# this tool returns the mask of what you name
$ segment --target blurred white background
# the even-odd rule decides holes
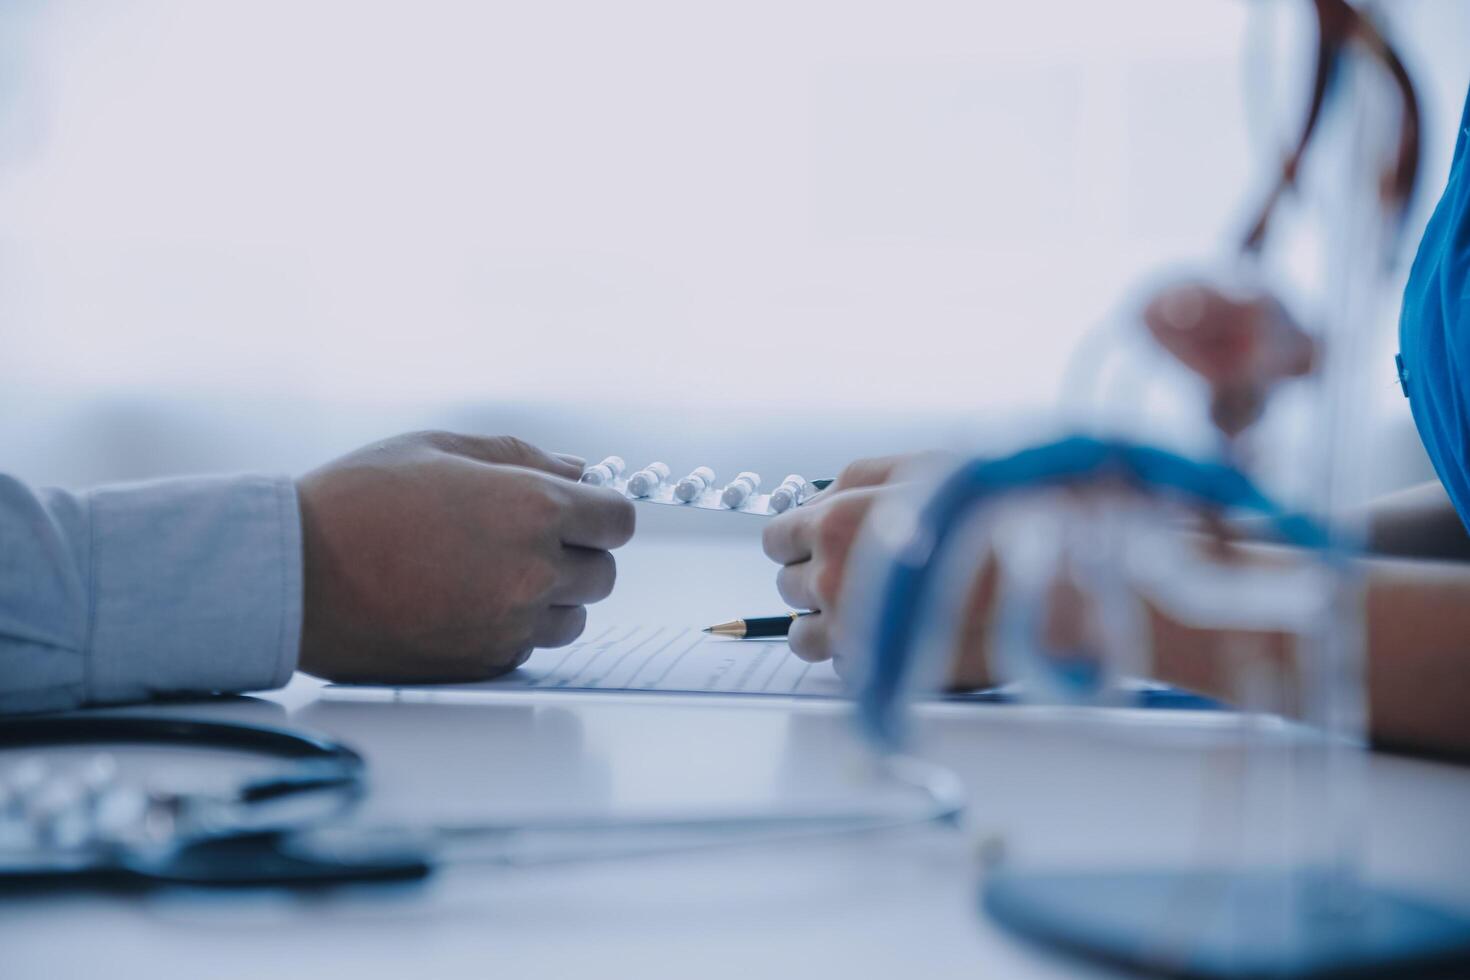
[[[1252,36],[1292,40],[1306,22],[1243,0],[923,0],[907,3],[801,0],[723,5],[656,0],[551,0],[543,3],[7,0],[0,8],[0,466],[33,480],[73,485],[183,471],[299,471],[368,439],[426,425],[518,433],[565,451],[784,473],[828,474],[849,456],[929,443],[956,443],[1054,406],[1068,353],[1140,277],[1168,264],[1217,256],[1236,228],[1262,153],[1278,145],[1260,110],[1280,80],[1268,60],[1244,55]],[[1470,70],[1470,5],[1461,0],[1393,0],[1386,11],[1423,91],[1427,169],[1413,234],[1442,188]],[[1383,486],[1426,474],[1392,371],[1394,320],[1387,311],[1374,403]]]

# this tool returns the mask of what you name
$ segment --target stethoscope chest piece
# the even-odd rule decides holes
[[[148,715],[79,713],[0,721],[0,749],[23,749],[72,744],[100,747],[127,744],[203,747],[267,755],[284,760],[267,774],[238,781],[223,791],[204,793],[145,790],[119,779],[111,756],[100,752],[72,772],[50,771],[36,755],[0,774],[0,886],[14,888],[68,884],[134,887],[165,883],[232,887],[254,885],[303,885],[418,878],[431,870],[425,854],[403,848],[357,851],[345,856],[293,845],[302,832],[348,817],[365,788],[363,760],[354,750],[335,740],[303,731],[247,723]]]

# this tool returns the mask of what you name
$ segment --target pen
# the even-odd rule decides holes
[[[807,610],[779,616],[738,619],[704,628],[702,632],[739,639],[775,637],[783,637],[787,635],[791,625],[796,619],[811,614]]]

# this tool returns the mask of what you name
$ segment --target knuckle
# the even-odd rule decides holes
[[[849,488],[866,486],[880,481],[885,472],[891,464],[892,457],[875,457],[871,458],[861,458],[853,461],[843,468],[836,482],[840,488]]]
[[[373,443],[366,447],[363,451],[379,458],[409,454],[416,450],[433,449],[441,448],[441,437],[446,434],[433,430],[414,430],[396,434]]]
[[[583,596],[587,602],[599,602],[612,594],[616,582],[617,566],[615,557],[607,550],[594,550],[574,549],[578,553],[575,558],[566,552],[559,563],[563,569],[565,578],[575,581],[579,602]]]
[[[528,640],[519,639],[487,651],[484,657],[484,674],[487,679],[500,676],[524,665],[533,653],[535,648]]]
[[[587,620],[587,611],[585,606],[578,606],[569,611],[564,625],[555,645],[562,646],[572,643],[585,631]]]
[[[535,454],[533,447],[527,442],[515,436],[503,435],[485,440],[495,454],[499,457],[508,460],[516,460],[529,458]]]
[[[816,542],[818,552],[840,551],[844,550],[854,530],[854,523],[851,512],[847,507],[828,507],[818,520],[816,528]]]
[[[778,555],[784,552],[783,545],[789,537],[792,524],[799,516],[795,513],[788,513],[775,518],[768,522],[762,532],[762,546],[764,554],[773,561],[781,561]]]
[[[544,605],[557,581],[556,570],[549,561],[539,557],[532,557],[524,563],[517,578],[512,594],[512,603],[519,608]]]
[[[585,606],[559,607],[551,611],[541,622],[535,633],[535,645],[540,648],[553,648],[566,646],[574,642],[585,630],[587,619],[587,612]]]
[[[457,434],[444,430],[426,429],[412,432],[402,437],[404,441],[419,444],[446,451],[453,451],[458,439]]]
[[[842,566],[834,562],[821,562],[816,570],[815,579],[813,586],[816,597],[820,599],[824,608],[830,608],[836,604],[843,582]]]
[[[859,459],[848,463],[840,472],[835,482],[838,487],[848,487],[861,484],[869,466],[869,461],[865,459]]]
[[[782,531],[777,525],[781,518],[778,517],[769,522],[762,530],[762,549],[767,558],[773,558],[773,545],[776,538]]]
[[[632,502],[608,489],[607,494],[612,505],[607,508],[604,524],[609,538],[610,547],[620,547],[628,543],[634,536],[636,529],[636,510]]]
[[[523,663],[533,649],[528,630],[522,625],[526,617],[514,617],[509,620],[498,623],[493,633],[483,642],[467,653],[466,660],[481,678],[493,677],[519,666]]]
[[[597,560],[598,564],[598,570],[593,585],[594,601],[600,601],[611,595],[615,587],[617,574],[617,565],[615,557],[610,553],[601,551]]]
[[[518,490],[517,516],[519,525],[533,536],[539,536],[561,524],[566,508],[566,502],[557,490],[534,474],[527,474]]]

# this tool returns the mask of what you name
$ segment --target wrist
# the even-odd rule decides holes
[[[1181,623],[1151,603],[1145,602],[1154,680],[1223,701],[1235,703],[1248,702],[1244,708],[1299,715],[1302,701],[1294,635],[1285,632],[1203,627]]]
[[[301,532],[302,608],[299,647],[298,666],[300,670],[318,676],[324,676],[320,663],[320,654],[323,647],[321,621],[321,600],[314,573],[320,561],[320,547],[317,541],[318,527],[311,488],[311,474],[296,480],[298,510]]]

